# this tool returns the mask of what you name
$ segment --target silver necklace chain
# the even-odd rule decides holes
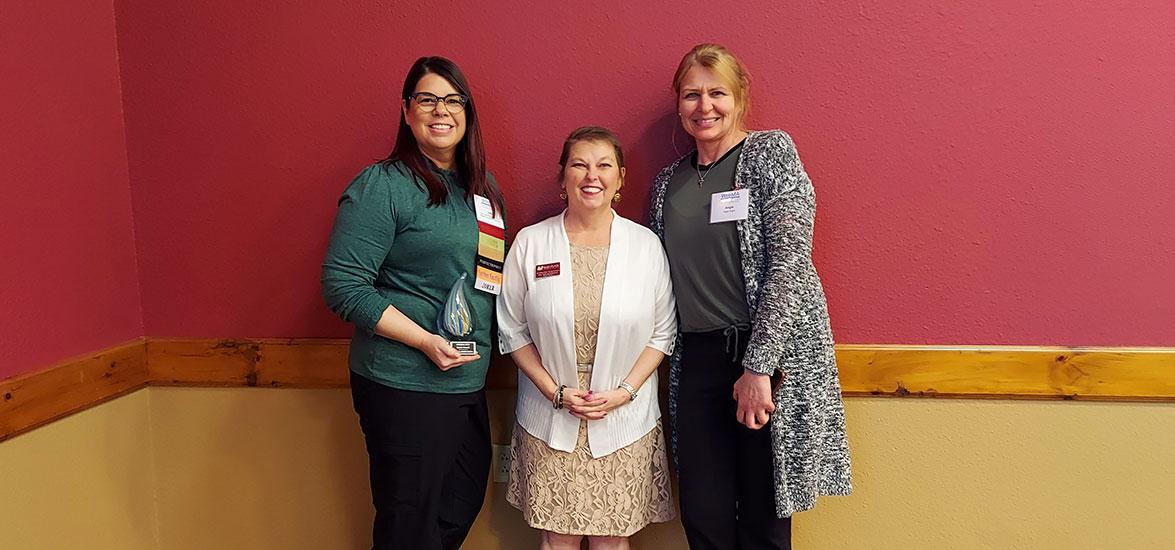
[[[699,169],[700,164],[695,162],[695,170],[698,176],[698,186],[702,187],[704,183],[704,177],[718,164],[718,160],[713,163],[711,163],[704,173]]]
[[[719,164],[725,160],[730,154],[730,152],[745,142],[745,136],[744,139],[730,149],[729,149],[713,162],[709,164],[708,168],[704,172],[699,168],[700,164],[700,158],[698,152],[695,150],[695,160],[694,167],[698,177],[698,186],[703,187],[705,177]]]

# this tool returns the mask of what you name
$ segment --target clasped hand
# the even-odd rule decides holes
[[[629,402],[631,398],[628,392],[620,388],[600,393],[594,393],[590,391],[566,388],[563,395],[564,406],[572,416],[585,420],[598,420],[606,417],[608,412],[620,406]]]

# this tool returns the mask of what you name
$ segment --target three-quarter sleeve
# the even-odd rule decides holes
[[[528,286],[524,264],[526,242],[524,229],[515,239],[506,256],[503,268],[503,279],[502,288],[496,304],[496,316],[498,327],[499,352],[505,355],[511,353],[533,342],[527,322],[526,309]]]
[[[394,242],[396,230],[396,215],[391,186],[382,166],[372,165],[356,176],[338,201],[338,209],[321,273],[321,285],[323,297],[329,308],[343,319],[356,325],[370,334],[391,302],[378,291],[375,284],[378,273]]]
[[[654,257],[658,268],[651,271],[655,278],[653,331],[647,346],[668,355],[672,354],[677,334],[676,304],[673,292],[667,257],[658,239],[653,238],[654,247],[658,252]]]

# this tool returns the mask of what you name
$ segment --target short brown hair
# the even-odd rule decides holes
[[[726,83],[732,89],[736,102],[740,109],[739,123],[740,127],[750,111],[750,74],[743,65],[728,49],[721,45],[710,43],[703,43],[695,46],[683,57],[675,74],[673,82],[673,90],[676,96],[680,95],[682,81],[688,71],[696,65],[700,65],[717,73]]]
[[[583,126],[572,131],[564,142],[559,161],[560,168],[558,178],[558,182],[563,180],[566,165],[570,152],[571,147],[576,143],[586,141],[607,143],[613,147],[619,169],[624,167],[624,161],[623,150],[618,138],[612,131],[606,128],[597,126]]]

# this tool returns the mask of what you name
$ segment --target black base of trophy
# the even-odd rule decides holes
[[[476,342],[470,341],[452,341],[448,343],[459,352],[459,354],[463,356],[477,355],[476,346]]]

